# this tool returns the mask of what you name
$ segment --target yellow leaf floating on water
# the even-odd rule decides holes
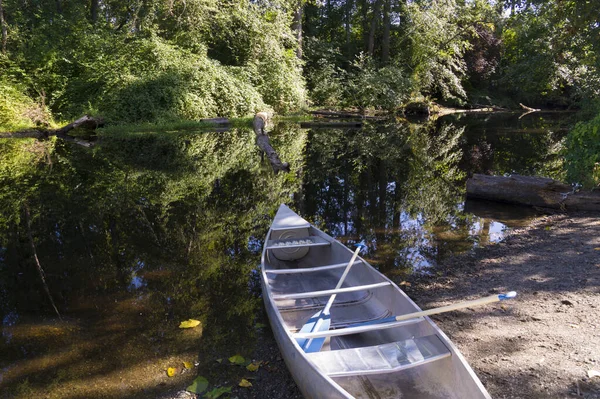
[[[193,368],[193,364],[189,362],[183,361],[183,364],[186,369],[191,369]]]
[[[262,363],[262,361],[259,362],[254,362],[245,367],[247,368],[246,369],[252,372],[256,372],[259,368]]]
[[[188,319],[190,320],[183,321],[180,323],[179,328],[193,328],[201,324],[201,322],[197,320],[193,319]]]
[[[172,367],[170,367],[167,369],[167,373],[168,377],[173,377],[175,375],[176,371],[176,369]]]
[[[229,358],[230,363],[238,365],[241,365],[245,363],[245,360],[241,355],[237,354]]]
[[[247,380],[243,378],[242,378],[239,384],[240,387],[243,387],[247,388],[252,387],[252,384]]]

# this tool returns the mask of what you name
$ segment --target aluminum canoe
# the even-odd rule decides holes
[[[426,317],[399,322],[383,324],[376,322],[388,317],[420,311],[419,307],[394,283],[358,256],[340,290],[334,290],[353,253],[350,249],[310,224],[286,206],[281,204],[265,240],[261,262],[261,269],[263,296],[272,330],[286,364],[304,397],[308,399],[336,398],[366,398],[370,399],[399,398],[445,398],[466,399],[491,398],[460,352],[430,318]],[[327,336],[321,352],[305,353],[297,343],[297,339],[309,337],[299,335],[299,331],[312,315],[321,310],[333,292],[337,294],[331,313],[331,330],[312,336]]]

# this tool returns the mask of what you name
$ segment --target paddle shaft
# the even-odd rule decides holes
[[[346,278],[362,247],[358,246],[353,255],[350,261],[346,267],[335,289],[340,289],[344,282]],[[322,313],[328,313],[335,299],[337,294],[332,294],[327,303]]]
[[[493,295],[475,300],[466,301],[454,304],[422,311],[407,314],[394,317],[396,321],[400,321],[415,318],[427,316],[442,313],[470,307],[480,306],[491,303],[499,301],[505,299],[498,295]]]
[[[495,302],[514,298],[517,292],[508,292],[510,293],[496,295],[437,308],[431,309],[424,311],[415,312],[404,315],[388,317],[383,319],[378,319],[349,326],[341,329],[325,331],[319,331],[313,328],[313,332],[302,332],[294,334],[294,338],[305,339],[323,339],[330,336],[337,336],[355,334],[370,331],[374,331],[398,326],[397,322],[408,322],[417,320],[421,317],[456,310],[463,308],[479,306]]]

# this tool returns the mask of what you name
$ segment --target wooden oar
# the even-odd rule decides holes
[[[403,315],[389,317],[361,323],[354,324],[340,329],[328,331],[321,330],[312,332],[304,331],[294,334],[296,341],[313,339],[315,341],[318,339],[324,339],[329,336],[335,336],[355,334],[398,326],[396,322],[404,321],[418,318],[430,315],[438,314],[469,307],[479,306],[516,297],[517,293],[513,291],[504,294],[494,295],[474,300],[468,301],[431,309],[424,311],[415,312]]]
[[[330,309],[335,299],[337,294],[332,294],[322,311],[320,311],[314,314],[302,328],[299,333],[311,333],[315,332],[328,331],[331,323]],[[308,353],[320,351],[326,338],[318,338],[314,339],[310,338],[308,339],[297,339],[298,343],[303,350]],[[345,279],[349,272],[359,253],[364,246],[364,244],[358,244],[357,248],[354,253],[350,261],[347,265],[335,289],[341,288]]]

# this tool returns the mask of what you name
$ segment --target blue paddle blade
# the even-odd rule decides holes
[[[304,333],[328,331],[331,323],[331,319],[330,314],[325,314],[321,312],[316,312],[302,328],[299,332]],[[297,338],[296,340],[300,347],[307,353],[319,352],[324,344],[325,338]]]

